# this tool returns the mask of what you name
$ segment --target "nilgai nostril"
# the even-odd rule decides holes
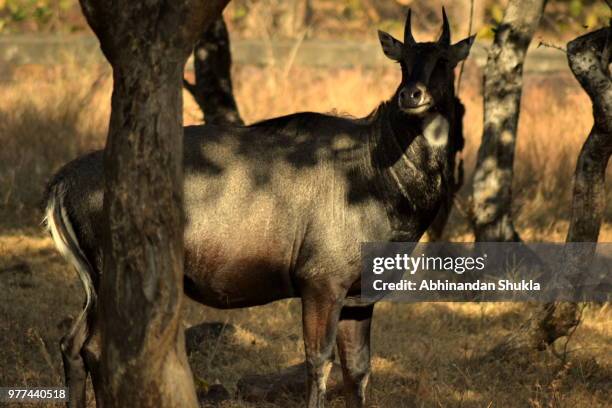
[[[370,369],[370,324],[374,305],[360,300],[361,269],[359,261],[362,242],[399,240],[417,242],[433,220],[452,187],[453,167],[449,157],[454,156],[456,122],[453,67],[469,54],[470,38],[453,45],[414,42],[407,22],[406,45],[383,32],[378,32],[384,53],[402,64],[403,78],[394,95],[366,117],[357,119],[307,112],[271,119],[245,127],[203,125],[184,128],[184,199],[185,229],[184,288],[187,295],[200,303],[219,308],[249,307],[291,297],[300,297],[308,380],[308,407],[321,408],[325,400],[325,382],[337,342],[343,368],[347,406],[364,407]],[[47,224],[59,249],[78,271],[91,300],[65,339],[64,364],[82,364],[83,349],[96,348],[95,303],[102,263],[101,250],[105,221],[102,209],[104,182],[103,151],[94,152],[71,162],[56,174],[47,189]],[[405,73],[424,73],[422,65],[435,67],[423,80],[422,94],[406,93],[403,84],[418,83]],[[398,97],[423,98],[426,92],[432,99],[417,112],[401,108]],[[428,138],[432,123],[449,134],[433,143]],[[407,58],[418,51],[420,58]]]

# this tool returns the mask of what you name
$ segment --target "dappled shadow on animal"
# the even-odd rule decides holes
[[[308,376],[308,408],[322,407],[335,341],[343,368],[347,407],[363,407],[370,376],[370,325],[374,305],[360,302],[360,244],[369,241],[418,241],[433,220],[452,183],[451,158],[460,142],[452,139],[457,127],[453,68],[468,55],[473,36],[451,46],[449,24],[444,10],[442,36],[435,42],[417,43],[412,35],[408,15],[403,43],[386,33],[378,32],[384,53],[402,68],[402,80],[393,96],[364,118],[354,119],[309,112],[275,118],[244,127],[198,126],[185,128],[184,136],[185,292],[196,301],[219,308],[249,307],[291,297],[300,297],[303,305],[303,328]],[[78,270],[90,299],[69,334],[62,341],[68,384],[72,389],[70,407],[85,407],[84,384],[87,371],[96,368],[95,304],[102,266],[102,206],[104,178],[102,152],[95,152],[67,164],[50,182],[47,195],[47,224],[59,249]],[[142,289],[136,280],[126,291]]]

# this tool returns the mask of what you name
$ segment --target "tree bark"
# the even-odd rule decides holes
[[[573,74],[590,97],[593,107],[594,125],[580,153],[575,173],[574,190],[570,227],[567,238],[567,242],[597,242],[606,202],[605,197],[605,172],[612,150],[612,80],[609,68],[612,51],[612,27],[606,27],[578,38],[568,43],[568,61]]]
[[[546,0],[510,0],[504,14],[503,21],[496,29],[494,42],[489,51],[484,77],[484,128],[482,141],[479,149],[473,184],[473,222],[476,241],[498,241],[507,242],[521,240],[514,227],[511,213],[513,165],[522,90],[522,75],[526,52],[543,13]]]
[[[569,269],[568,274],[571,283],[578,288],[584,271],[591,265],[595,250],[606,206],[605,183],[605,173],[612,151],[612,77],[609,69],[612,53],[612,23],[611,26],[581,36],[568,43],[568,62],[572,73],[590,97],[593,107],[594,124],[580,152],[575,172],[572,211],[566,242],[592,243],[592,245],[583,245],[579,251],[575,250],[567,252],[565,264]],[[557,302],[546,306],[547,312],[532,337],[535,344],[546,345],[551,344],[558,338],[568,335],[579,322],[579,312],[576,302]]]
[[[200,30],[217,17],[228,0],[202,1],[179,0],[170,2],[152,0],[148,2],[81,0],[81,5],[88,22],[100,40],[102,50],[113,68],[112,110],[104,160],[105,171],[104,214],[108,221],[103,242],[103,277],[101,281],[99,310],[101,335],[101,350],[102,400],[105,407],[196,407],[197,403],[191,372],[186,358],[180,315],[183,287],[183,244],[182,103],[181,92],[182,70]]]
[[[202,34],[198,40],[193,52],[194,62],[195,84],[191,84],[185,79],[183,83],[186,89],[191,93],[204,115],[205,122],[209,124],[229,124],[240,125],[244,123],[240,115],[233,93],[231,74],[231,67],[232,63],[229,36],[226,25],[221,15]]]
[[[579,242],[593,244],[581,246],[581,251],[574,250],[567,251],[564,264],[568,268],[567,275],[575,288],[579,286],[583,271],[589,268],[594,255],[606,204],[605,191],[605,173],[612,151],[612,78],[609,68],[612,52],[612,27],[606,27],[582,36],[568,43],[568,63],[573,74],[590,97],[593,107],[594,124],[579,154],[575,172],[572,211],[569,230],[566,239],[567,243]],[[544,349],[560,338],[569,335],[580,322],[577,302],[556,302],[546,304],[536,310],[520,331],[495,349],[506,353],[510,350],[535,349]]]

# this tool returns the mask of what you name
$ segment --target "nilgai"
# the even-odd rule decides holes
[[[185,294],[200,303],[219,308],[236,308],[261,305],[281,299],[301,297],[308,386],[308,407],[322,407],[325,402],[326,380],[332,365],[334,345],[336,341],[344,375],[346,406],[364,407],[370,371],[370,329],[373,305],[360,300],[360,244],[369,241],[417,241],[431,223],[452,185],[451,158],[457,150],[454,84],[454,67],[468,56],[474,37],[469,37],[451,46],[449,23],[443,9],[442,34],[436,42],[417,43],[413,37],[408,13],[403,43],[379,30],[379,38],[385,55],[401,66],[402,80],[393,96],[364,118],[357,119],[310,112],[299,113],[264,121],[245,127],[192,126],[184,129]],[[85,382],[89,371],[95,383],[99,346],[96,325],[96,295],[102,268],[101,242],[106,221],[102,213],[104,175],[102,150],[74,159],[55,175],[47,188],[46,223],[60,252],[74,265],[85,288],[86,300],[83,310],[61,342],[67,384],[71,392],[70,407],[85,407]]]

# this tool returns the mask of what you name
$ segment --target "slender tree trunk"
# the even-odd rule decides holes
[[[571,71],[590,97],[593,107],[594,124],[580,152],[575,172],[571,221],[566,242],[592,243],[592,245],[583,245],[580,251],[574,250],[567,252],[564,264],[568,269],[567,275],[571,283],[578,286],[582,278],[582,272],[590,266],[595,250],[606,205],[605,188],[605,171],[612,152],[612,78],[609,68],[612,52],[612,27],[607,27],[584,35],[568,43],[568,60]],[[526,348],[544,349],[561,337],[566,336],[579,324],[579,312],[576,302],[557,302],[546,304],[537,309],[521,330],[497,348],[498,351],[519,350]]]
[[[209,28],[203,32],[197,42],[193,52],[194,61],[195,85],[184,80],[184,86],[191,93],[204,115],[205,122],[209,124],[233,124],[242,125],[243,121],[240,115],[233,93],[231,74],[231,68],[232,62],[229,35],[223,17],[219,16]]]
[[[567,238],[567,242],[597,242],[606,205],[605,194],[605,172],[612,150],[612,80],[608,65],[611,61],[612,47],[612,27],[606,27],[578,38],[568,43],[568,59],[570,67],[574,75],[591,99],[593,106],[594,125],[580,153],[576,169],[571,223]]]
[[[513,166],[521,99],[523,66],[527,50],[542,15],[546,0],[510,0],[505,12],[503,20],[496,30],[494,42],[489,51],[484,77],[484,129],[482,141],[479,150],[473,184],[473,222],[476,241],[519,241],[520,237],[514,228],[511,211]]]
[[[581,283],[582,271],[587,270],[593,259],[606,206],[605,183],[605,173],[612,151],[612,78],[609,68],[612,52],[612,23],[611,26],[584,35],[568,43],[568,60],[570,68],[575,77],[590,97],[593,107],[594,124],[580,152],[575,172],[571,221],[566,242],[589,242],[593,245],[583,245],[580,251],[568,251],[565,264],[569,269],[570,282],[577,286]],[[550,344],[560,337],[565,336],[579,323],[579,314],[577,304],[572,302],[560,302],[546,305],[546,312],[537,330],[533,333],[534,343],[542,345]]]
[[[183,287],[183,244],[182,103],[181,92],[182,70],[199,31],[218,16],[228,0],[198,2],[183,0],[168,2],[153,0],[149,2],[81,0],[83,12],[100,41],[102,50],[112,66],[114,83],[110,124],[104,160],[105,171],[104,214],[108,221],[103,244],[103,278],[101,282],[100,297],[102,400],[106,407],[197,407],[197,401],[191,372],[186,358],[180,315]]]

